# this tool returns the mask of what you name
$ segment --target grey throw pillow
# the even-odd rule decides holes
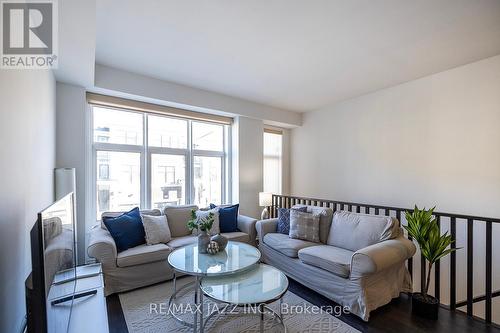
[[[141,215],[144,228],[145,232],[145,237],[147,245],[153,245],[161,243],[168,243],[171,239],[171,233],[168,225],[166,216],[164,215],[157,216],[145,215]]]
[[[289,237],[291,238],[304,240],[312,242],[319,242],[319,226],[320,216],[318,215],[305,212],[301,212],[293,209],[290,212],[290,228]]]

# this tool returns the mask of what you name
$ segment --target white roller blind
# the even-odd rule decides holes
[[[264,145],[263,150],[264,154],[263,159],[263,166],[264,182],[263,186],[264,192],[270,192],[276,194],[281,194],[282,190],[282,136],[281,132],[273,130],[266,130],[264,133]]]

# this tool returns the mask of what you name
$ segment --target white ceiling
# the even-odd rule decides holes
[[[94,83],[95,56],[96,38],[96,4],[95,0],[66,0],[58,2],[58,44],[58,68],[53,71],[58,81],[82,86],[86,88],[93,87]]]
[[[500,53],[500,0],[494,0],[271,0],[254,0],[250,1],[218,0],[203,1],[183,0],[171,1],[97,0],[97,29],[96,62],[120,69],[294,111],[309,111],[345,99],[438,72]]]

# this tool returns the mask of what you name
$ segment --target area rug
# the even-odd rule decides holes
[[[129,333],[186,332],[192,332],[192,329],[182,325],[173,317],[170,311],[174,311],[184,320],[192,321],[193,314],[173,308],[168,309],[168,300],[173,290],[173,282],[168,282],[120,294],[119,296]],[[286,331],[291,333],[306,332],[314,333],[328,332],[349,333],[358,331],[334,316],[335,310],[331,308],[320,308],[315,306],[289,291],[284,295],[282,308],[284,313],[284,322],[286,326]],[[241,309],[225,308],[205,299],[205,311],[212,309],[216,314],[207,324],[205,332],[215,333],[222,332],[259,332],[260,326],[260,316],[256,313],[252,313],[253,309]],[[277,319],[270,315],[265,315],[264,328],[265,332],[285,332]],[[179,296],[176,303],[182,305],[192,304],[193,297],[193,291],[188,291],[183,295]],[[177,280],[177,288],[192,281],[191,277],[185,277]],[[275,312],[279,310],[279,301],[269,305]]]

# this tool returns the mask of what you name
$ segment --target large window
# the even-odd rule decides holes
[[[205,207],[211,203],[220,204],[228,200],[226,192],[228,163],[227,149],[228,126],[216,123],[146,113],[92,106],[93,132],[93,144],[96,215],[98,220],[104,211],[125,211],[137,206],[144,208],[157,208],[161,209],[167,205],[176,205],[192,203]]]
[[[264,143],[263,150],[264,154],[263,159],[264,185],[263,183],[264,192],[270,192],[276,194],[281,194],[282,190],[282,135],[280,131],[266,129],[264,132]]]

